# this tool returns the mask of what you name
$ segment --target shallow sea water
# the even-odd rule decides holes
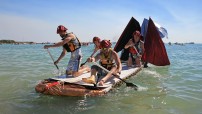
[[[35,92],[35,85],[41,80],[57,75],[57,71],[51,59],[46,50],[43,49],[43,45],[38,44],[34,45],[4,45],[0,45],[0,114],[42,114],[46,113],[51,114],[96,114],[169,114],[202,114],[202,61],[202,44],[185,44],[184,46],[176,45],[166,45],[167,52],[171,63],[171,65],[162,67],[156,66],[149,64],[149,68],[144,69],[135,76],[131,77],[128,81],[136,84],[142,88],[138,91],[128,88],[124,84],[119,87],[115,88],[110,92],[104,96],[92,97],[66,97],[45,95]],[[83,57],[83,63],[93,50],[93,45],[82,47]],[[68,53],[63,60],[58,65],[60,70],[63,74],[70,55]],[[57,48],[53,49],[49,49],[54,58],[57,59],[61,52],[61,48]]]

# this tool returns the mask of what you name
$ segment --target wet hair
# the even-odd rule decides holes
[[[93,42],[97,41],[100,42],[100,38],[95,36],[93,39]]]

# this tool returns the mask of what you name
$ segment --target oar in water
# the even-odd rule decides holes
[[[121,78],[120,77],[120,76],[116,74],[111,74],[123,82],[126,83],[127,88],[128,87],[133,87],[136,91],[138,88],[138,86],[132,83],[127,82]],[[94,64],[101,68],[108,73],[110,72],[110,71],[98,64],[99,63],[93,62]]]
[[[53,61],[54,64],[54,61],[54,60],[49,50],[47,48],[47,52],[48,52],[50,56]],[[53,65],[55,65],[58,70],[59,70],[59,67],[55,64]]]

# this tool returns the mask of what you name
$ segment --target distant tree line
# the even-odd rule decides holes
[[[23,43],[30,44],[34,44],[34,42],[17,42],[13,40],[0,40],[0,44],[25,44]]]
[[[0,43],[17,43],[13,40],[0,40]]]

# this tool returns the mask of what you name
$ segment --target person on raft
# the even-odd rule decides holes
[[[109,40],[102,40],[100,43],[101,49],[99,53],[94,57],[92,57],[88,58],[88,62],[95,62],[99,60],[100,65],[109,70],[109,73],[105,72],[103,69],[98,66],[94,65],[91,68],[91,76],[88,78],[84,78],[82,79],[83,81],[84,82],[92,84],[96,84],[96,75],[100,77],[98,77],[97,78],[97,82],[99,79],[100,81],[98,83],[100,86],[103,86],[106,81],[114,74],[120,73],[122,69],[122,65],[118,55],[111,47],[112,44],[111,43]],[[100,80],[99,78],[102,76],[105,76]]]
[[[66,73],[67,75],[71,75],[75,77],[80,75],[87,71],[88,71],[89,73],[90,69],[89,67],[84,65],[85,66],[80,67],[80,62],[82,58],[81,48],[81,44],[78,38],[71,32],[72,33],[67,33],[67,31],[68,29],[62,25],[59,25],[57,28],[57,34],[59,34],[62,39],[63,40],[59,42],[52,45],[45,45],[44,48],[45,49],[57,47],[63,46],[63,50],[61,54],[58,59],[54,62],[54,64],[58,64],[61,59],[65,56],[66,52],[71,52],[71,57],[69,61],[67,66]]]
[[[129,54],[130,54],[127,62],[127,66],[130,67],[133,65],[133,58],[135,61],[135,66],[137,67],[141,67],[141,58],[143,54],[145,49],[144,48],[144,42],[141,40],[140,40],[142,36],[141,35],[139,31],[135,31],[134,33],[133,31],[133,38],[131,38],[125,46],[124,48],[127,49],[129,48]]]

